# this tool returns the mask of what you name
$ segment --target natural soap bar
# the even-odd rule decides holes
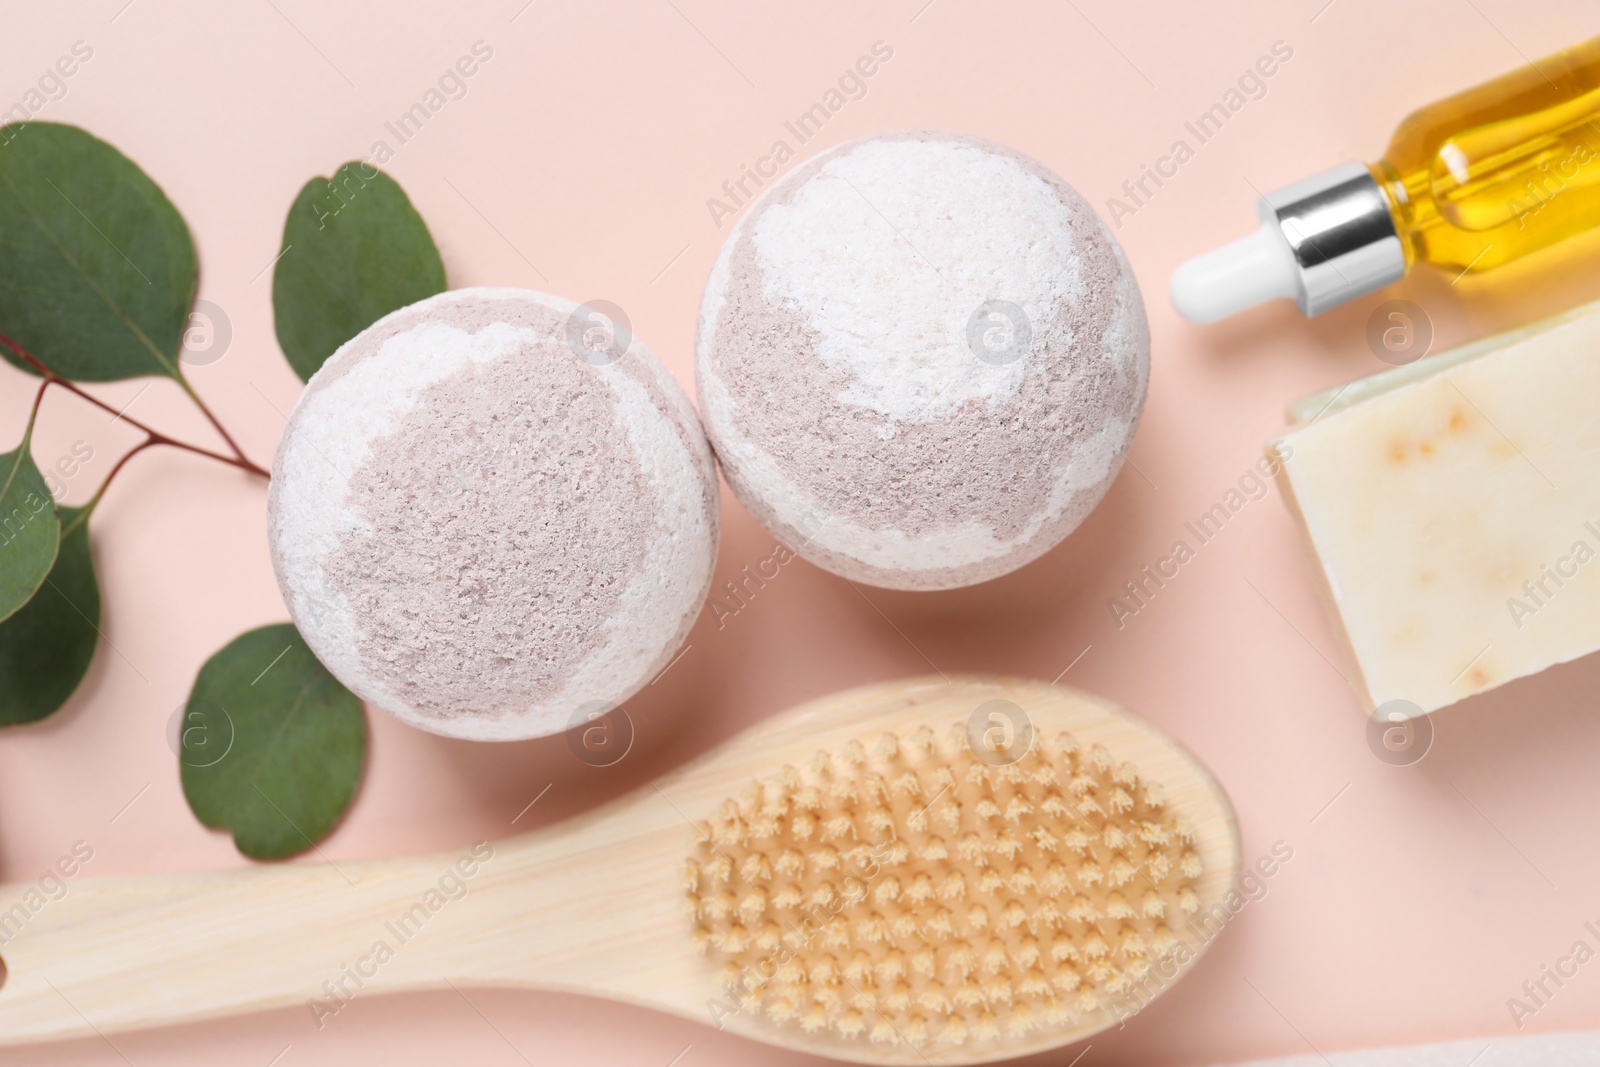
[[[1303,532],[1313,565],[1345,642],[1353,670],[1351,681],[1370,712],[1382,709],[1385,718],[1428,711],[1600,649],[1600,303],[1527,328],[1401,367],[1300,402],[1290,409],[1291,428],[1266,446],[1280,462],[1278,483]]]

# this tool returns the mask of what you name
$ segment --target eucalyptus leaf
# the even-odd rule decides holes
[[[49,575],[59,551],[60,525],[51,493],[31,455],[29,434],[15,452],[0,455],[0,620],[7,619],[29,602]]]
[[[85,677],[98,645],[101,597],[90,549],[87,518],[81,509],[59,508],[62,535],[59,552],[42,588],[22,609],[0,624],[0,726],[31,722],[45,718],[64,705]]]
[[[180,746],[180,774],[189,807],[206,827],[230,829],[239,851],[255,859],[280,859],[309,849],[335,826],[352,800],[362,774],[366,743],[366,722],[361,703],[318,662],[292,624],[278,624],[247,632],[216,653],[201,669],[186,706]]]
[[[120,151],[75,126],[30,122],[0,127],[0,328],[60,376],[81,381],[109,381],[159,373],[177,377],[179,352],[197,282],[196,254],[186,223],[159,187]],[[0,346],[0,355],[29,370],[14,354]]]
[[[340,167],[331,179],[318,177],[307,182],[294,201],[287,218],[273,285],[275,326],[279,344],[297,375],[307,381],[340,345],[388,313],[446,289],[444,266],[429,231],[398,183],[368,163],[349,162]]]

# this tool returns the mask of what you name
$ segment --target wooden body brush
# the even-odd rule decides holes
[[[1074,1042],[1115,1024],[1179,978],[1221,927],[1240,858],[1229,802],[1203,766],[1162,732],[1099,699],[1045,683],[988,677],[898,681],[830,696],[769,719],[685,768],[586,816],[513,839],[420,857],[326,865],[295,864],[196,874],[85,879],[16,924],[2,919],[28,886],[0,887],[0,1043],[25,1043],[301,1004],[321,1026],[349,997],[402,989],[520,985],[580,992],[662,1009],[784,1047],[864,1063],[959,1064],[1014,1057]]]

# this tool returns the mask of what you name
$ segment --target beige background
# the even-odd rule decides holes
[[[1415,767],[1388,767],[1370,752],[1287,513],[1276,498],[1252,502],[1120,631],[1105,603],[1246,473],[1290,398],[1382,368],[1363,340],[1375,296],[1308,323],[1283,306],[1204,330],[1177,320],[1164,295],[1174,265],[1253,226],[1254,195],[1353,157],[1375,157],[1406,110],[1594,33],[1592,4],[1495,0],[981,3],[974,0],[752,4],[721,0],[343,5],[296,0],[97,0],[8,6],[0,39],[0,107],[10,107],[79,39],[95,53],[37,117],[81,124],[138,160],[187,217],[200,251],[200,295],[225,309],[235,331],[230,351],[192,378],[252,456],[265,463],[299,387],[273,340],[269,276],[287,206],[302,182],[393,137],[384,129],[479,39],[494,56],[389,164],[431,227],[454,285],[518,285],[613,301],[689,387],[694,308],[722,236],[705,201],[758,157],[877,40],[894,55],[799,154],[873,131],[911,126],[957,129],[1013,144],[1058,170],[1101,206],[1279,40],[1294,57],[1118,231],[1147,296],[1154,346],[1150,400],[1129,467],[1085,528],[1038,564],[977,589],[922,595],[856,590],[797,562],[720,630],[707,611],[680,662],[628,707],[639,730],[633,753],[608,770],[579,764],[561,738],[495,747],[439,739],[373,714],[370,772],[348,818],[323,847],[334,860],[449,847],[499,835],[548,786],[516,830],[568,816],[641,784],[767,714],[829,690],[933,669],[1019,672],[1069,682],[1138,709],[1195,748],[1233,794],[1249,860],[1284,840],[1295,854],[1190,977],[1123,1031],[1096,1039],[1081,1064],[1164,1065],[1514,1031],[1505,1001],[1600,919],[1595,656],[1440,713],[1434,750]],[[0,881],[32,880],[80,839],[95,849],[84,876],[240,864],[229,839],[200,827],[185,806],[165,731],[204,658],[242,630],[286,617],[267,562],[261,483],[194,457],[159,451],[135,459],[96,517],[94,539],[106,598],[105,641],[77,698],[49,723],[0,733]],[[303,1010],[1,1054],[5,1064],[589,1063],[646,1066],[800,1062],[705,1027],[573,996],[488,991],[360,998],[319,1032]],[[1600,243],[1592,241],[1477,281],[1420,273],[1389,291],[1427,309],[1442,347],[1600,296]],[[96,456],[68,485],[80,502],[135,434],[58,390],[49,397],[35,449],[42,466],[85,440]],[[206,440],[205,426],[170,384],[135,381],[95,389],[148,422]],[[1530,1031],[1600,1025],[1600,964],[1590,965],[1527,1024]],[[728,497],[719,582],[769,555],[773,541]],[[9,367],[0,368],[0,446],[19,435],[32,389]]]

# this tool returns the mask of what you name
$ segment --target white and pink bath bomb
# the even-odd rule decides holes
[[[440,734],[479,740],[525,739],[565,730],[588,709],[622,701],[645,684],[674,657],[708,594],[718,535],[716,478],[709,448],[689,400],[658,360],[625,330],[605,334],[614,351],[575,342],[597,320],[568,300],[522,289],[469,289],[447,292],[393,312],[343,345],[311,379],[290,417],[276,455],[269,498],[269,537],[276,574],[294,621],[321,662],[356,695],[412,724]]]
[[[847,143],[805,163],[757,197],[726,239],[700,304],[695,373],[703,417],[726,476],[741,501],[773,534],[814,563],[853,580],[899,589],[938,589],[977,583],[1010,572],[1044,553],[1079,525],[1105,493],[1127,455],[1147,390],[1149,333],[1139,289],[1115,238],[1087,202],[1058,175],[1019,152],[969,136],[902,131]]]

